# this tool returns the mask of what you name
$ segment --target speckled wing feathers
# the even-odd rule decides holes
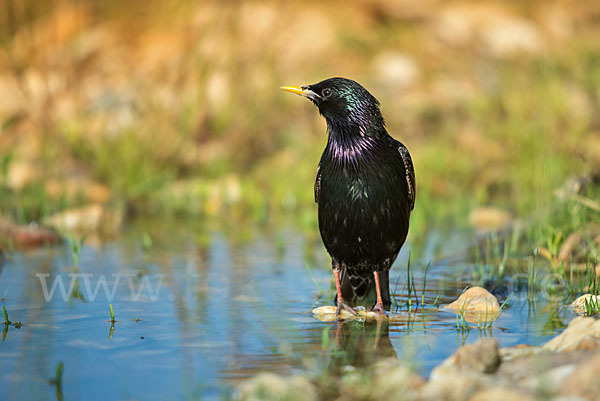
[[[319,199],[319,195],[321,184],[321,177],[320,162],[317,169],[317,171],[314,186],[314,195],[315,203],[317,203],[318,205]]]
[[[402,158],[404,164],[406,181],[408,186],[408,195],[410,206],[411,212],[414,208],[416,193],[416,189],[415,174],[413,165],[411,157],[406,147],[402,144],[399,145],[398,150]]]

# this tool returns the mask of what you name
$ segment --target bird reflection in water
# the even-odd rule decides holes
[[[335,374],[339,374],[344,367],[348,365],[355,367],[362,367],[367,366],[382,358],[397,357],[397,355],[390,340],[389,331],[389,320],[383,317],[367,322],[354,320],[350,321],[337,321],[335,336],[335,342],[333,347],[331,360],[329,364],[330,373]]]

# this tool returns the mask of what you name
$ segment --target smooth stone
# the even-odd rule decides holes
[[[495,373],[501,363],[498,342],[492,338],[484,338],[473,344],[469,344],[464,346],[434,369],[431,373],[429,382],[424,386],[423,395],[427,400],[466,400],[480,390],[491,385],[496,381],[491,373]]]
[[[463,315],[468,322],[475,323],[484,323],[494,321],[498,318],[500,310],[500,306],[496,297],[484,288],[476,286],[468,289],[462,293],[458,299],[445,307],[455,313]]]
[[[490,374],[496,372],[501,362],[499,351],[499,345],[496,339],[492,338],[483,338],[472,344],[465,345],[458,350],[432,371],[432,378],[440,371],[447,370],[455,371],[459,370]]]
[[[569,324],[565,331],[548,341],[543,347],[545,350],[557,352],[560,351],[570,351],[584,349],[589,349],[594,344],[598,344],[600,340],[600,321],[592,317],[575,317]]]

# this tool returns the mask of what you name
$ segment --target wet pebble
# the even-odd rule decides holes
[[[356,320],[360,319],[367,320],[374,320],[381,316],[373,311],[369,311],[365,308],[360,306],[354,309],[359,314],[356,316],[347,311],[343,309],[340,311],[339,320]],[[312,312],[314,317],[322,321],[334,321],[339,317],[336,314],[336,306],[322,306],[313,309]]]

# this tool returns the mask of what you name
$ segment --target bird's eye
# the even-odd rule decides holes
[[[332,92],[331,89],[327,88],[322,91],[322,95],[325,99],[326,98],[330,96]]]

